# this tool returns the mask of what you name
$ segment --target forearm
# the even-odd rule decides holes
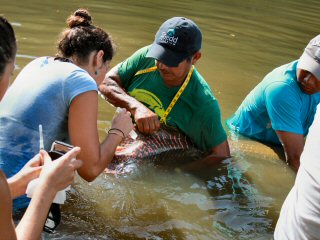
[[[300,157],[302,153],[304,146],[304,136],[301,134],[297,134],[289,132],[281,131],[276,131],[277,134],[283,147],[285,153],[286,163],[289,165],[296,171],[298,170],[300,163]]]
[[[108,134],[104,141],[100,144],[99,149],[99,153],[98,151],[94,158],[92,154],[87,157],[82,158],[83,159],[88,159],[81,168],[78,169],[78,174],[84,179],[89,182],[90,182],[96,179],[96,177],[100,175],[103,170],[108,167],[108,166],[111,162],[118,144],[119,145],[123,138],[122,136],[113,134]],[[81,159],[81,155],[80,158]]]
[[[99,91],[105,96],[106,100],[115,106],[127,109],[130,113],[134,115],[135,111],[141,103],[137,100],[129,95],[116,81],[110,78],[108,78],[104,83],[99,86]]]
[[[182,167],[183,170],[193,171],[198,170],[212,169],[210,168],[217,165],[216,164],[220,163],[221,161],[232,157],[222,156],[218,156],[214,154],[211,154],[199,160],[189,163]]]
[[[39,185],[33,196],[28,208],[23,217],[19,223],[16,229],[17,238],[27,240],[40,239],[41,234],[48,212],[56,193],[57,192],[49,187],[51,186],[46,186],[43,184]]]
[[[295,153],[297,154],[289,153],[285,152],[286,162],[286,163],[296,171],[298,171],[300,164],[300,159],[301,153]]]
[[[105,140],[101,143],[99,139],[97,126],[98,102],[96,92],[91,91],[91,92],[82,94],[74,99],[69,110],[68,127],[70,139],[70,143],[74,146],[78,146],[82,149],[78,157],[79,159],[83,161],[83,164],[77,171],[81,177],[87,181],[93,181],[107,166],[111,161],[116,147],[121,141],[123,136],[116,136],[113,134],[107,136]],[[125,136],[132,130],[133,126],[132,120],[128,111],[122,111],[112,118],[111,127],[121,129],[124,133]]]
[[[12,178],[7,179],[7,180],[9,187],[12,199],[13,199],[22,195],[26,193],[24,191],[25,189],[25,188],[21,181],[17,181],[19,180],[14,176],[10,177]]]
[[[124,138],[120,135],[112,134],[108,134],[108,135],[105,140],[101,143],[101,158],[105,159],[104,160],[103,170],[107,167],[108,167],[111,162],[113,158],[117,147],[123,139]]]
[[[210,149],[208,154],[203,158],[199,160],[193,162],[185,166],[184,168],[189,170],[206,169],[206,168],[210,169],[211,166],[214,166],[219,163],[223,160],[229,158],[231,158],[228,141],[227,140],[222,143]]]

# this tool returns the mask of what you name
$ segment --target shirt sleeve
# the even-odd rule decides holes
[[[140,69],[144,69],[146,67],[142,65],[146,62],[150,62],[147,60],[152,60],[150,59],[146,60],[145,55],[146,57],[147,51],[148,53],[149,46],[146,47],[142,48],[141,48],[128,58],[119,64],[118,70],[118,74],[122,83],[124,88],[127,89],[130,85],[132,80],[134,76]]]
[[[199,122],[202,122],[201,126],[200,135],[200,143],[202,150],[208,150],[220,144],[226,140],[227,139],[227,135],[222,125],[220,108],[217,100],[214,100],[211,105],[212,105],[211,109],[206,107],[205,113],[204,111],[203,113],[198,115],[203,119],[199,119]]]
[[[301,106],[298,94],[291,86],[280,82],[275,82],[267,87],[265,91],[266,106],[271,122],[273,129],[277,131],[283,131],[290,132],[298,134],[303,134],[303,130],[301,121],[300,110]]]
[[[63,88],[64,99],[65,103],[69,106],[74,98],[79,95],[85,92],[92,91],[98,91],[97,85],[95,81],[89,74],[84,71],[79,69],[80,70],[74,70],[68,77],[64,82],[64,90]]]

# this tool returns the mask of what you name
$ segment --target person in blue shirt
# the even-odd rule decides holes
[[[82,161],[74,159],[80,152],[80,147],[75,147],[62,157],[53,162],[47,152],[42,150],[29,161],[26,164],[20,171],[9,179],[7,179],[4,173],[0,170],[0,225],[1,239],[39,239],[50,207],[56,193],[71,184],[75,175],[75,170],[82,166]],[[15,36],[12,26],[4,17],[0,16],[0,101],[7,90],[10,78],[14,69],[16,51],[17,47]],[[38,185],[33,195],[30,206],[26,211],[23,217],[15,229],[12,217],[12,198],[25,194],[28,183],[39,176]]]
[[[80,147],[81,151],[78,156],[84,163],[77,170],[78,175],[87,181],[93,181],[111,162],[117,146],[122,140],[134,128],[129,112],[123,111],[114,118],[111,123],[111,132],[100,142],[97,125],[98,109],[98,84],[102,82],[108,69],[114,53],[114,48],[109,34],[102,29],[92,24],[92,17],[86,9],[77,9],[67,20],[68,27],[61,33],[61,37],[58,43],[58,52],[56,57],[44,56],[33,60],[22,69],[2,99],[0,106],[0,168],[9,179],[24,167],[29,160],[39,152],[39,125],[43,125],[44,149],[49,150],[52,143],[56,140],[69,143],[74,146]],[[14,213],[25,210],[31,200],[24,195],[13,200]]]
[[[299,60],[294,61],[279,67],[270,72],[246,97],[233,116],[226,121],[227,125],[230,129],[248,137],[264,142],[277,145],[282,144],[287,162],[293,169],[297,170],[300,164],[299,160],[304,146],[304,139],[313,120],[317,106],[320,101],[320,34],[309,42]]]

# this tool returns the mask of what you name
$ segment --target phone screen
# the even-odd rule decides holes
[[[59,141],[54,141],[53,145],[52,143],[51,151],[55,151],[63,153],[63,154],[67,152],[73,148],[73,146],[69,144]]]
[[[49,152],[49,154],[52,160],[54,160],[62,156],[66,153],[73,148],[73,146],[69,144],[59,141],[54,141]]]

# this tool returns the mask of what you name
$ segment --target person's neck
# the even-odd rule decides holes
[[[183,84],[186,78],[186,77],[182,79],[173,83],[168,83],[164,82],[164,83],[167,87],[172,88],[180,86]]]
[[[168,83],[164,81],[164,83],[167,87],[172,88],[182,86],[185,81],[186,80],[188,75],[191,70],[191,67],[188,72],[187,72],[185,76],[173,82],[170,82]]]

